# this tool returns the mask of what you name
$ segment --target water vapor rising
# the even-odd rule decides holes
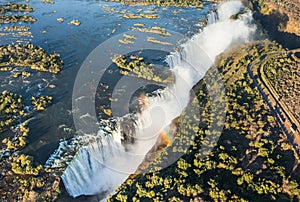
[[[174,85],[161,92],[160,96],[148,98],[149,105],[142,113],[137,115],[136,124],[132,124],[134,119],[130,116],[117,119],[116,124],[112,127],[108,125],[100,127],[97,137],[91,138],[94,141],[89,141],[88,144],[80,143],[81,147],[78,153],[70,163],[61,177],[69,194],[74,197],[81,195],[90,195],[100,193],[111,193],[128,177],[129,173],[133,173],[138,166],[143,160],[147,153],[155,143],[159,132],[163,129],[168,130],[168,126],[174,118],[178,117],[189,102],[190,95],[190,91],[195,84],[202,78],[213,63],[216,56],[234,44],[250,41],[255,31],[255,26],[250,23],[252,19],[250,10],[243,14],[236,20],[231,20],[230,17],[243,9],[243,4],[239,1],[230,1],[221,4],[216,11],[208,16],[208,25],[199,33],[182,45],[180,51],[171,53],[166,59],[176,78]],[[134,144],[121,144],[124,139],[124,129],[132,133],[135,139]],[[84,138],[76,138],[78,142],[87,140]],[[105,166],[101,163],[105,161]]]

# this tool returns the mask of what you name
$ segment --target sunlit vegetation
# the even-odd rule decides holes
[[[32,23],[36,21],[36,19],[31,16],[19,15],[14,15],[10,16],[0,16],[0,23],[16,23],[21,22]]]
[[[132,40],[126,38],[122,39],[119,39],[119,42],[123,44],[134,44],[134,41],[130,41]]]
[[[10,26],[12,27],[5,26],[4,29],[4,31],[10,32],[17,31],[28,31],[31,29],[29,27],[23,26]]]
[[[162,28],[157,26],[153,26],[149,28],[142,28],[138,26],[139,27],[133,27],[132,30],[143,32],[150,33],[152,33],[164,36],[170,36],[172,35],[168,32],[167,32],[165,28]]]
[[[300,84],[300,59],[293,53],[287,55],[285,52],[281,54],[276,54],[271,56],[266,59],[262,65],[267,78],[270,83],[282,101],[286,104],[290,111],[300,121],[300,104],[299,100]]]
[[[78,21],[80,20],[71,20],[73,21],[69,22],[69,24],[72,24],[76,26],[80,26],[82,24]]]
[[[155,14],[136,14],[138,15],[134,14],[124,14],[123,16],[124,18],[133,19],[138,19],[142,18],[153,19],[159,18],[159,15]]]
[[[5,14],[9,12],[32,12],[35,10],[27,4],[16,4],[8,2],[8,3],[0,5],[0,14]],[[0,23],[14,23],[21,22],[32,23],[36,21],[36,19],[31,16],[22,15],[16,14],[12,14],[14,15],[1,15],[0,18]]]
[[[173,45],[171,43],[158,40],[152,37],[147,37],[147,41],[153,43],[165,45]]]
[[[133,35],[127,34],[123,34],[124,37],[128,39],[135,39],[137,38]]]
[[[300,5],[298,0],[248,0],[250,8],[266,17],[270,17],[268,22],[273,25],[278,26],[275,28],[282,32],[287,32],[295,34],[299,36],[300,34],[299,19],[300,21],[300,12],[299,14]]]
[[[2,144],[4,144],[7,150],[12,151],[18,150],[23,148],[27,143],[26,137],[28,136],[29,130],[29,129],[26,124],[23,124],[17,127],[17,129],[18,131],[14,137],[10,138],[5,138],[2,140]]]
[[[184,7],[199,8],[199,9],[203,8],[203,6],[202,1],[196,0],[143,0],[139,1],[125,0],[112,0],[110,1],[119,2],[126,5],[150,5],[167,6],[171,6]]]
[[[55,200],[60,192],[59,189],[59,179],[55,178],[50,172],[45,170],[41,165],[35,164],[32,157],[24,154],[10,156],[6,159],[2,158],[0,159],[2,175],[0,177],[1,181],[0,185],[1,189],[0,195],[1,201],[19,201],[20,198],[23,201],[51,201]]]
[[[31,156],[24,154],[23,149],[28,146],[28,138],[30,131],[27,120],[39,111],[44,110],[51,104],[52,97],[46,96],[33,97],[30,101],[30,96],[26,95],[21,96],[15,92],[10,92],[5,90],[0,92],[0,165],[1,169],[0,182],[0,201],[55,201],[60,191],[59,189],[60,179],[53,174],[53,170],[47,170],[41,165],[36,162]],[[63,64],[59,54],[55,53],[51,54],[47,54],[43,48],[28,43],[24,44],[15,44],[9,45],[0,45],[0,71],[11,71],[11,79],[21,77],[25,78],[34,75],[33,70],[48,72],[56,74],[61,71]],[[28,26],[24,26],[24,23],[32,23],[37,20],[27,13],[34,12],[34,8],[26,4],[5,2],[0,5],[0,24],[6,24],[0,28],[6,33],[0,33],[1,36],[10,35],[13,37],[20,36],[29,36],[33,37]],[[23,42],[18,39],[17,43]]]
[[[18,95],[7,91],[3,91],[0,95],[0,133],[1,133],[5,131],[11,127],[16,123],[17,123],[17,119],[24,116],[25,114],[23,107],[24,109],[24,104],[21,96]]]
[[[29,43],[24,44],[18,44],[14,45],[0,46],[0,67],[7,67],[9,66],[14,67],[18,66],[19,67],[25,67],[40,71],[53,73],[56,74],[60,72],[63,66],[63,62],[58,53],[49,54],[42,48]]]
[[[52,0],[40,0],[44,3],[53,4],[56,3]]]
[[[35,110],[39,111],[43,111],[50,105],[52,101],[52,97],[48,96],[32,97],[30,105],[26,106],[22,97],[22,96],[9,92],[5,90],[0,95],[0,103],[1,101],[0,110],[0,133],[7,132],[11,136],[2,139],[2,144],[3,148],[11,152],[13,151],[17,151],[21,149],[26,146],[27,142],[27,138],[29,131],[28,125],[25,123],[19,124],[31,117]],[[29,107],[33,109],[32,111],[28,111]],[[1,158],[1,151],[0,156]]]
[[[124,38],[123,39],[119,39],[119,42],[123,44],[132,44],[136,43],[134,42],[136,38],[134,35],[124,34],[123,35]]]
[[[24,154],[20,151],[28,144],[27,138],[30,131],[28,126],[26,123],[18,124],[29,117],[28,112],[25,112],[25,104],[22,96],[7,91],[3,91],[0,95],[1,107],[0,111],[1,123],[1,135],[5,133],[8,137],[3,138],[1,142],[0,157],[1,174],[0,177],[0,189],[1,187],[0,198],[1,201],[18,201],[20,198],[24,201],[52,201],[56,199],[59,193],[59,185],[60,181],[53,174],[51,170],[45,170],[42,165],[37,164],[32,157]],[[40,96],[42,97],[32,99],[32,105],[34,105],[38,111],[38,107],[46,107],[48,101],[51,98],[47,96]]]
[[[144,58],[142,57],[134,56],[130,56],[116,55],[113,59],[112,61],[120,68],[120,73],[124,75],[129,75],[134,76],[148,80],[150,80],[162,83],[166,83],[174,81],[174,75],[168,70],[156,67],[155,66],[155,65],[144,62]]]
[[[137,23],[133,25],[136,27],[144,27],[145,25],[146,24]]]
[[[192,200],[219,201],[300,201],[299,176],[300,169],[298,156],[276,121],[254,84],[247,71],[248,65],[265,53],[284,50],[274,42],[264,41],[243,46],[223,54],[218,59],[215,66],[208,71],[206,75],[193,89],[195,96],[178,120],[179,127],[174,139],[173,144],[165,149],[144,169],[145,173],[138,174],[136,177],[127,179],[110,198],[111,201],[143,201],[147,200],[156,201],[188,201]],[[222,115],[221,111],[226,104],[226,116],[223,131],[217,130],[218,126],[222,126]],[[226,93],[226,97],[222,98],[217,86],[223,83]],[[180,159],[172,159],[176,162],[168,166],[164,163],[179,155]]]
[[[6,2],[8,3],[0,4],[0,24],[9,23],[16,23],[20,24],[25,23],[32,23],[36,21],[34,17],[26,15],[27,13],[34,12],[34,8],[30,7],[28,4],[14,3]],[[33,37],[31,32],[29,32],[30,28],[25,26],[13,25],[9,26],[3,26],[3,29],[0,29],[0,31],[5,31],[2,33],[0,33],[0,36],[4,36],[11,35],[14,37],[19,36],[28,36]]]
[[[32,104],[35,108],[36,110],[41,111],[45,110],[47,106],[48,107],[52,102],[52,100],[53,98],[49,96],[42,96],[38,97],[33,97],[31,98]]]
[[[0,14],[3,14],[7,12],[32,12],[35,10],[27,4],[15,3],[7,2],[9,3],[1,4],[0,5]]]
[[[32,32],[26,30],[30,30],[29,27],[23,26],[13,26],[11,27],[4,27],[4,31],[2,28],[2,30],[0,30],[5,32],[0,32],[0,36],[6,36],[11,35],[9,36],[21,38],[23,36],[30,38],[33,38]],[[18,41],[20,42],[23,40]]]
[[[65,21],[64,20],[63,18],[57,18],[57,21],[61,23]]]

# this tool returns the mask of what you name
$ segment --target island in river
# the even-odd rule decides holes
[[[299,130],[299,89],[300,84],[299,71],[299,16],[296,11],[299,7],[296,1],[260,1],[252,0],[245,3],[253,10],[254,18],[262,28],[265,39],[241,45],[220,55],[204,78],[193,87],[197,99],[192,100],[183,112],[176,120],[178,127],[171,144],[163,144],[158,155],[145,160],[134,175],[129,177],[108,200],[113,201],[141,201],[145,200],[164,201],[300,201]],[[0,97],[2,147],[1,154],[1,200],[6,201],[12,200],[19,201],[61,201],[70,200],[59,178],[61,172],[54,169],[47,169],[35,162],[31,156],[22,153],[22,149],[26,146],[30,129],[26,121],[47,109],[51,105],[52,99],[49,95],[22,96],[4,89]],[[49,54],[41,47],[26,43],[22,45],[13,45],[1,46],[1,70],[5,73],[10,72],[17,67],[26,67],[13,73],[14,78],[27,78],[35,71],[47,72],[54,75],[59,73],[63,65],[60,55],[54,52]],[[208,95],[208,89],[213,87],[215,74],[219,75],[226,88],[227,112],[223,130],[220,135],[209,132],[209,124],[219,118],[213,116],[219,105],[212,103]],[[24,12],[34,12],[32,8],[26,4],[7,4],[1,6],[2,22],[35,22],[34,17],[18,15],[8,17],[4,14],[17,11]],[[213,138],[217,135],[221,136],[218,143],[205,158],[200,158],[205,138]],[[185,152],[174,164],[160,170],[165,159],[175,152]],[[196,107],[202,113],[199,125],[192,125],[194,117],[190,116]],[[122,68],[138,76],[137,69],[142,71],[143,68]],[[86,201],[93,200],[93,197],[81,197],[73,200]],[[14,30],[23,30],[29,36],[28,29],[15,26]],[[181,1],[179,6],[188,6],[190,2]],[[187,150],[181,151],[185,144],[191,145]],[[48,86],[49,90],[57,86],[53,84]],[[164,6],[168,2],[157,1]],[[80,26],[80,20],[73,23]],[[110,116],[109,110],[103,112]],[[200,4],[194,6],[198,9]]]

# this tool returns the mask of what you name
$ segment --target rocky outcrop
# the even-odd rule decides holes
[[[254,19],[258,21],[262,26],[272,40],[276,40],[277,41],[287,48],[292,49],[300,47],[300,28],[299,23],[300,19],[300,15],[299,11],[300,7],[298,0],[294,0],[278,1],[275,2],[270,0],[248,0],[249,7],[252,9]]]

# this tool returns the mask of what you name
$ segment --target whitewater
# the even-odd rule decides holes
[[[234,45],[247,42],[251,40],[255,33],[256,27],[252,23],[252,13],[246,9],[240,1],[229,1],[220,4],[215,12],[210,13],[207,20],[207,26],[180,47],[180,51],[170,53],[166,60],[175,76],[175,83],[159,93],[159,96],[147,98],[148,105],[141,113],[131,114],[112,120],[104,120],[100,122],[99,130],[96,135],[82,135],[60,143],[59,147],[49,159],[46,163],[47,167],[67,167],[61,177],[66,189],[71,196],[75,197],[81,195],[91,195],[101,193],[105,195],[111,194],[130,174],[135,172],[147,153],[153,146],[156,142],[159,134],[162,130],[170,131],[169,126],[173,119],[179,116],[190,101],[190,91],[197,82],[202,79],[207,71],[213,64],[216,57],[227,49]],[[134,139],[134,142],[130,141],[125,141],[124,134],[125,133]],[[241,12],[238,18],[234,20],[229,17]]]

